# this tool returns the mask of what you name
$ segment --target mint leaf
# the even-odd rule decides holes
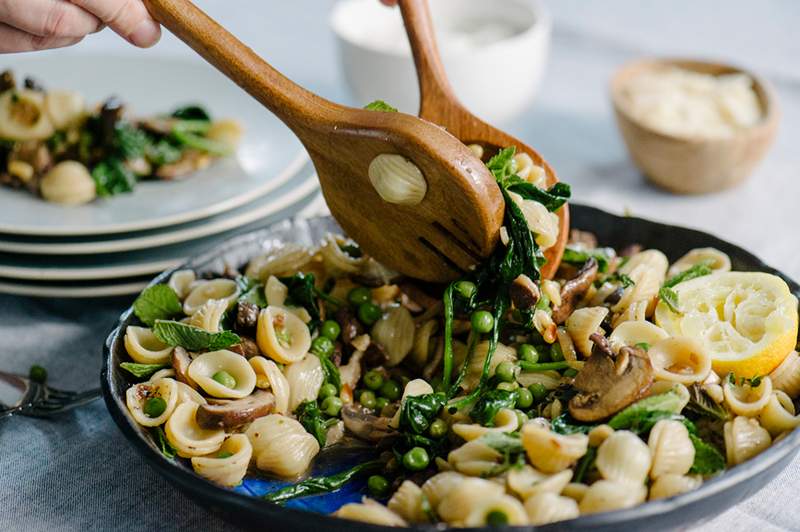
[[[725,459],[717,449],[700,438],[690,433],[689,435],[695,450],[695,457],[694,462],[689,472],[693,474],[700,474],[706,476],[714,474],[725,469]]]
[[[668,306],[672,312],[679,314],[683,313],[679,310],[678,294],[673,289],[665,286],[663,286],[659,291],[658,295],[660,300],[664,302]]]
[[[385,102],[381,100],[376,100],[364,106],[364,109],[373,111],[392,112],[397,112],[398,110]]]
[[[244,302],[253,304],[261,308],[265,308],[268,304],[264,290],[264,285],[257,280],[246,276],[239,276],[236,280],[241,295],[238,299],[239,302]]]
[[[679,283],[703,276],[709,275],[714,272],[710,267],[708,262],[703,261],[672,277],[666,281],[663,286],[667,288],[673,287]]]
[[[608,425],[617,430],[630,427],[638,423],[638,421],[652,413],[672,413],[677,414],[681,412],[683,400],[675,393],[671,391],[665,393],[648,397],[630,405],[621,411],[609,420]]]
[[[557,183],[547,190],[540,189],[531,183],[520,181],[508,185],[506,189],[518,194],[524,199],[535,201],[545,206],[547,210],[553,212],[557,210],[567,202],[571,196],[571,189],[569,185],[561,182]]]
[[[156,320],[168,319],[178,315],[182,312],[182,308],[179,298],[172,288],[163,284],[148,287],[138,296],[133,305],[133,309],[136,316],[146,325],[152,326]]]
[[[158,339],[168,345],[175,346],[180,346],[188,350],[195,351],[206,349],[213,350],[223,349],[239,343],[241,339],[238,335],[230,331],[224,331],[217,333],[211,333],[197,327],[174,321],[156,320],[153,327],[153,332]]]
[[[170,459],[175,458],[176,454],[176,450],[168,440],[165,434],[163,429],[159,426],[152,429],[154,433],[162,453],[166,457]]]
[[[170,367],[170,364],[146,364],[127,362],[122,362],[119,366],[133,375],[138,378],[148,378],[156,372],[162,369]]]

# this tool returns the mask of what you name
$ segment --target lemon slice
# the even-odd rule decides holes
[[[711,353],[713,369],[722,376],[730,372],[742,377],[767,376],[797,345],[798,323],[798,301],[781,278],[771,274],[756,272],[724,272],[701,277],[678,284],[672,289],[677,293],[679,313],[674,312],[662,301],[658,304],[655,314],[655,322],[672,336],[684,336],[698,340]]]

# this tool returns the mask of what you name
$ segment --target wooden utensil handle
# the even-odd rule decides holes
[[[434,29],[427,0],[400,0],[399,4],[415,62],[420,92],[420,116],[426,115],[425,107],[431,105],[445,105],[449,102],[456,100],[438,51]]]
[[[285,77],[189,0],[144,0],[145,5],[154,18],[214,66],[265,106],[297,133],[313,124],[336,106],[306,90]]]

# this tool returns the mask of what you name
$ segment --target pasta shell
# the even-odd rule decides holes
[[[472,441],[488,433],[506,433],[515,431],[518,427],[519,423],[518,417],[515,411],[511,409],[504,408],[497,413],[494,420],[494,427],[485,427],[479,424],[471,423],[457,423],[452,425],[452,431],[466,441]]]
[[[471,391],[476,387],[479,381],[488,352],[489,342],[485,341],[476,345],[471,358],[468,363],[468,367],[461,385],[467,391]],[[490,363],[489,370],[489,374],[493,375],[496,368],[501,362],[506,361],[514,362],[516,358],[515,350],[499,342],[498,342]]]
[[[748,383],[740,385],[731,383],[730,379],[726,378],[722,386],[726,405],[735,414],[741,416],[753,417],[758,415],[767,404],[772,394],[772,383],[770,377],[765,377],[760,380],[759,386],[753,387]]]
[[[392,308],[379,320],[375,323],[371,331],[371,339],[383,347],[387,356],[387,365],[391,367],[398,365],[410,352],[414,342],[415,326],[414,321],[409,311],[403,306],[397,306]]]
[[[428,479],[422,486],[422,491],[432,508],[437,508],[439,504],[450,492],[454,488],[464,481],[467,477],[459,473],[452,471],[446,471],[437,474]]]
[[[285,275],[290,275],[302,270],[310,261],[312,256],[308,249],[298,244],[289,243],[275,247],[265,254],[251,259],[245,271],[245,276],[265,282],[270,275],[280,276]]]
[[[318,397],[320,389],[325,379],[325,375],[320,361],[317,356],[309,354],[304,357],[301,361],[290,364],[285,368],[285,376],[289,391],[289,412],[293,412],[300,404],[306,401],[313,401]]]
[[[469,527],[476,527],[485,526],[491,523],[489,519],[490,516],[499,514],[504,516],[504,522],[512,526],[524,525],[528,524],[528,516],[521,502],[517,499],[509,495],[504,494],[496,497],[483,499],[480,503],[472,507],[465,519],[463,521],[463,525]]]
[[[326,238],[323,245],[318,251],[322,257],[325,270],[328,274],[334,277],[339,277],[343,275],[354,274],[359,272],[366,261],[366,257],[353,257],[343,251],[342,246],[354,243],[346,239],[329,234]]]
[[[525,218],[530,231],[534,233],[537,244],[544,250],[553,246],[557,240],[559,232],[558,221],[558,216],[554,213],[548,211],[544,205],[536,201],[523,199],[519,194],[510,192],[509,195],[522,212]]]
[[[218,452],[210,456],[192,457],[191,462],[194,471],[199,475],[223,486],[233,487],[239,485],[246,474],[252,454],[252,447],[246,436],[242,434],[234,434],[224,441]],[[221,452],[231,453],[229,457],[218,457]]]
[[[672,497],[698,488],[702,483],[702,478],[695,476],[685,476],[674,474],[664,474],[655,480],[650,487],[649,499],[653,500]]]
[[[23,89],[21,90],[9,90],[0,95],[0,138],[16,141],[27,141],[44,140],[52,136],[55,131],[52,123],[44,105],[44,94],[38,91]]]
[[[176,271],[171,275],[168,282],[168,286],[173,289],[180,299],[183,300],[189,293],[192,285],[196,279],[195,271],[188,269]]]
[[[647,249],[639,252],[631,256],[625,264],[618,269],[619,273],[630,275],[636,269],[643,266],[655,272],[660,277],[659,286],[663,281],[668,268],[669,262],[666,256],[663,252],[653,249]]]
[[[199,405],[193,402],[186,402],[177,406],[165,424],[165,433],[168,440],[180,456],[185,458],[210,454],[219,450],[225,438],[225,432],[221,429],[204,429],[197,424],[196,413]]]
[[[190,364],[187,372],[189,377],[209,395],[219,398],[231,398],[236,399],[243,398],[251,394],[255,387],[256,379],[256,374],[245,358],[238,354],[227,350],[220,350],[201,354],[194,359]],[[213,378],[215,374],[222,371],[227,372],[235,381],[235,387],[225,386]]]
[[[522,427],[521,438],[523,446],[531,463],[539,470],[546,473],[556,473],[566,469],[586,453],[588,445],[588,436],[581,434],[561,435],[533,423],[527,423]]]
[[[616,431],[601,444],[597,451],[596,466],[606,480],[629,484],[635,486],[643,485],[651,466],[652,460],[649,448],[638,436],[629,431]]]
[[[175,372],[173,368],[164,368],[157,371],[151,375],[147,382],[152,384],[161,379],[162,378],[170,377],[171,378],[175,376]]]
[[[247,430],[246,434],[253,448],[253,453],[258,469],[272,473],[285,478],[296,478],[307,470],[311,462],[319,451],[319,444],[314,436],[307,433],[303,427],[297,420],[277,414],[271,414],[264,417],[256,419]]]
[[[467,517],[472,509],[488,499],[502,496],[504,492],[503,486],[488,480],[478,478],[462,477],[461,481],[451,488],[442,498],[436,509],[441,519],[448,523],[454,523],[463,522]]]
[[[214,299],[206,302],[190,317],[188,323],[191,325],[213,333],[221,332],[221,322],[229,305],[228,301]]]
[[[448,462],[452,468],[459,472],[472,476],[479,476],[483,477],[492,476],[493,472],[497,469],[498,464],[502,461],[503,455],[499,452],[480,440],[474,440],[468,442],[453,450],[448,455]]]
[[[268,306],[260,311],[257,326],[256,341],[260,350],[279,363],[288,364],[301,360],[309,350],[311,345],[310,331],[306,325],[300,318],[281,307]]]
[[[558,342],[565,360],[568,362],[573,362],[577,361],[577,352],[575,343],[565,327],[557,327],[557,336]]]
[[[56,130],[62,130],[74,125],[82,119],[86,111],[84,98],[81,94],[75,91],[63,90],[48,90],[44,97],[44,106],[52,124]]]
[[[136,422],[142,426],[151,427],[158,426],[166,422],[175,409],[178,403],[179,395],[177,383],[174,379],[168,378],[162,378],[155,382],[141,383],[130,387],[126,392],[126,404],[130,413]],[[162,414],[154,418],[149,417],[144,411],[144,406],[147,400],[155,397],[159,397],[165,401],[166,406]]]
[[[197,391],[188,385],[180,381],[176,381],[178,392],[178,404],[181,404],[185,402],[193,402],[199,405],[203,404],[207,404],[207,400]]]
[[[579,510],[577,502],[571,498],[561,496],[554,492],[540,492],[525,500],[524,507],[531,525],[543,525],[579,517]]]
[[[274,275],[270,275],[265,284],[265,295],[268,305],[275,306],[283,306],[288,296],[288,287],[279,280]]]
[[[647,495],[647,489],[642,483],[641,485],[609,480],[598,480],[587,489],[579,504],[580,514],[588,514],[630,508],[644,502]]]
[[[159,340],[149,328],[133,326],[128,326],[125,333],[124,342],[128,355],[136,362],[144,364],[163,364],[169,362],[173,347],[165,344]]]
[[[212,299],[223,300],[230,304],[234,302],[239,293],[238,285],[234,280],[218,278],[208,281],[193,288],[186,297],[183,303],[183,310],[186,315],[191,316],[196,312],[207,302]]]
[[[797,398],[800,394],[800,354],[796,351],[792,351],[775,370],[772,371],[769,376],[772,381],[774,389],[783,391],[792,398]]]
[[[561,383],[561,375],[554,371],[536,372],[526,372],[522,371],[517,376],[517,381],[521,386],[528,387],[534,384],[541,384],[548,390],[556,389]]]
[[[704,381],[711,371],[712,358],[699,342],[693,339],[685,337],[672,337],[657,342],[649,348],[648,353],[657,379],[686,384],[691,384]]]
[[[669,336],[665,330],[650,322],[646,321],[625,321],[617,326],[613,331],[609,337],[609,343],[613,350],[617,351],[624,346],[634,346],[641,343],[645,343],[651,346]]]
[[[588,433],[589,441],[589,445],[592,447],[598,447],[609,437],[614,433],[614,429],[606,424],[602,424],[592,428]]]
[[[685,475],[693,465],[695,456],[695,449],[684,424],[675,420],[661,420],[656,423],[651,430],[648,440],[648,444],[652,457],[652,464],[649,477],[656,479],[665,474]]]
[[[681,273],[702,262],[706,262],[714,272],[726,272],[731,271],[731,261],[728,255],[717,249],[710,246],[705,248],[696,248],[691,250],[672,264],[668,272],[668,277],[672,277]]]
[[[768,448],[772,441],[769,432],[758,424],[756,419],[741,416],[737,416],[731,421],[726,422],[723,429],[727,461],[730,466],[739,464],[755,456]]]
[[[539,472],[529,465],[525,465],[519,468],[512,468],[506,476],[506,480],[509,490],[518,495],[521,499],[525,500],[537,494],[546,492],[559,494],[569,482],[572,476],[572,470],[566,470],[550,475]]]
[[[562,490],[561,494],[566,497],[570,498],[576,501],[576,502],[580,502],[588,489],[588,485],[581,483],[571,482]]]
[[[409,480],[405,480],[398,488],[389,500],[387,504],[388,508],[408,522],[411,523],[419,523],[428,521],[428,518],[423,507],[424,495],[422,489],[413,482]]]
[[[269,388],[272,392],[275,398],[275,404],[274,411],[279,414],[289,414],[290,386],[288,380],[273,361],[260,356],[256,356],[248,360],[256,375],[256,386],[263,389]]]
[[[587,357],[591,355],[593,343],[588,337],[601,329],[601,325],[608,313],[608,309],[604,307],[586,307],[575,310],[566,320],[566,329],[573,341],[578,352]]]
[[[676,411],[682,410],[688,403],[690,399],[690,393],[687,387],[682,384],[669,381],[655,381],[648,392],[648,396],[652,396],[670,392],[678,396],[681,399],[680,408],[676,407]]]
[[[422,324],[415,332],[414,341],[411,353],[411,361],[418,367],[422,367],[428,361],[434,350],[432,338],[438,327],[438,323],[436,319],[431,319]]]
[[[546,279],[541,281],[541,291],[549,300],[552,307],[556,308],[562,305],[561,292],[561,286],[557,281]]]
[[[395,428],[399,427],[400,414],[401,412],[406,398],[430,394],[434,392],[433,388],[428,382],[423,379],[415,379],[408,382],[405,387],[401,398],[400,407],[395,415],[389,423],[391,427]]]
[[[336,511],[333,515],[340,518],[353,520],[378,525],[400,527],[404,527],[408,525],[403,518],[396,514],[386,507],[370,499],[364,498],[362,503],[351,503],[343,505],[340,509]]]
[[[779,390],[773,392],[766,405],[761,411],[759,415],[759,419],[760,425],[766,429],[773,438],[784,432],[790,431],[800,425],[800,415],[795,415],[795,408],[791,398],[784,392]]]

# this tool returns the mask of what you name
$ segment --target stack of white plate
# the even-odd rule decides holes
[[[0,58],[0,69],[13,68],[19,80],[30,74],[46,87],[74,89],[84,94],[89,102],[98,102],[112,94],[120,97],[136,115],[166,112],[188,103],[198,103],[209,109],[214,116],[236,118],[243,123],[246,133],[236,156],[221,161],[182,180],[140,182],[133,192],[95,201],[86,205],[70,207],[48,203],[25,192],[0,187],[0,292],[49,297],[95,297],[137,293],[155,274],[237,233],[253,229],[302,211],[316,209],[320,201],[317,179],[301,144],[283,124],[205,63],[147,57],[73,56],[61,52]]]

